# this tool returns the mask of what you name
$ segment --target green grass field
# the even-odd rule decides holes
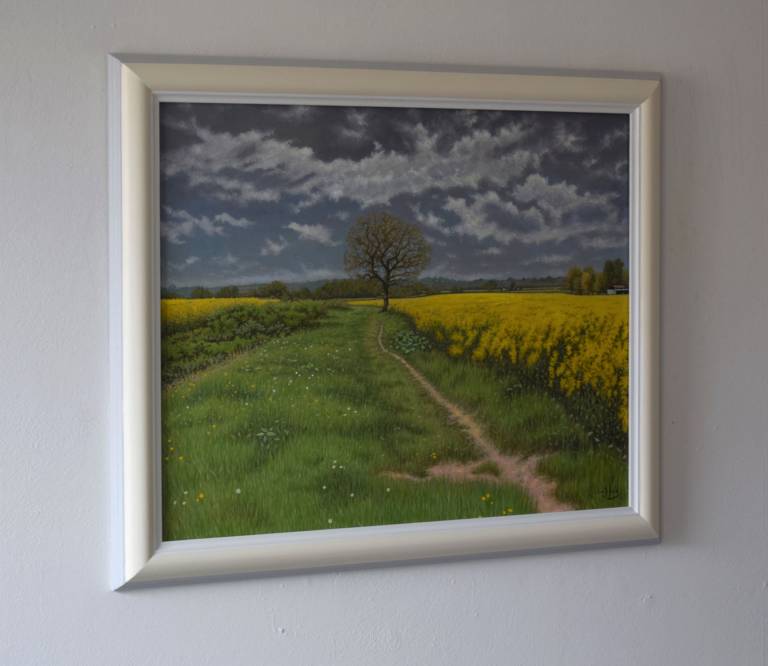
[[[518,486],[427,479],[419,481],[391,478],[390,472],[424,477],[427,468],[441,461],[470,461],[478,458],[478,452],[440,409],[428,399],[400,364],[380,352],[376,338],[380,321],[403,322],[398,315],[380,315],[374,307],[331,309],[315,327],[277,338],[165,389],[163,399],[163,528],[165,540],[305,530],[529,513],[536,507]]]

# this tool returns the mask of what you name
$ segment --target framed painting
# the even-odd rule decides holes
[[[110,56],[110,331],[112,408],[114,588],[154,581],[621,543],[646,543],[658,540],[658,272],[660,88],[658,77],[359,65],[316,65]]]

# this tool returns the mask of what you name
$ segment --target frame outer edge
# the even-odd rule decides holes
[[[654,543],[659,537],[658,417],[659,413],[659,311],[660,93],[658,78],[618,82],[623,100],[638,105],[641,127],[639,170],[641,180],[640,253],[642,299],[639,310],[643,322],[642,379],[637,385],[643,412],[637,444],[640,502],[631,515],[608,515],[596,520],[576,516],[559,524],[519,526],[507,530],[479,529],[464,532],[456,527],[441,533],[358,534],[353,537],[329,534],[327,540],[263,544],[245,540],[234,543],[229,539],[206,539],[206,544],[160,543],[159,506],[161,496],[155,485],[159,469],[155,454],[153,369],[152,298],[153,271],[152,216],[152,97],[159,83],[156,69],[135,65],[118,56],[109,57],[110,322],[111,418],[113,493],[113,590],[163,580],[315,569],[385,562],[444,559],[448,557],[498,553],[548,552],[590,546]],[[574,83],[591,75],[574,73],[568,76],[564,96],[589,97],[583,90],[574,94]],[[174,81],[174,70],[166,63],[161,73]],[[510,73],[510,80],[537,76],[533,71],[523,75]],[[366,81],[361,94],[367,95],[372,82]]]
[[[255,544],[241,541],[238,537],[177,542],[161,546],[146,566],[126,587],[176,580],[315,570],[400,562],[437,561],[474,556],[501,554],[512,556],[532,553],[574,550],[593,547],[656,543],[655,532],[641,515],[627,511],[606,510],[604,517],[586,516],[563,522],[559,525],[551,523],[520,523],[504,528],[479,526],[460,535],[451,527],[430,534],[420,533],[369,536],[347,541],[337,536],[304,544],[298,549],[295,542]]]
[[[123,504],[124,485],[123,480],[122,391],[122,175],[121,138],[122,71],[123,65],[116,57],[107,56],[108,107],[107,131],[108,151],[108,215],[109,295],[108,318],[109,341],[108,345],[109,361],[109,426],[111,483],[110,540],[111,563],[110,576],[112,589],[118,589],[124,582],[124,558],[125,542]]]
[[[543,103],[566,99],[570,102],[638,105],[650,95],[658,83],[657,79],[623,78],[619,75],[596,77],[580,72],[559,75],[511,70],[504,73],[489,71],[468,73],[460,70],[399,69],[396,65],[369,69],[341,64],[336,66],[256,65],[223,65],[212,63],[124,62],[126,68],[135,73],[155,93],[187,92],[201,90],[212,93],[261,94],[289,95],[294,94],[328,96],[401,97],[455,98],[457,85],[462,87],[461,97],[478,99],[530,101]]]
[[[641,317],[646,322],[644,328],[647,337],[644,342],[640,402],[644,406],[639,447],[639,470],[642,482],[639,511],[659,538],[660,534],[660,486],[659,469],[660,448],[659,444],[660,428],[660,228],[661,193],[660,189],[661,89],[660,82],[641,106],[642,121],[640,166],[643,185],[641,225],[642,235],[641,255],[642,281],[641,288],[646,297],[641,300]]]
[[[152,273],[151,208],[152,191],[151,142],[151,92],[134,72],[122,65],[121,72],[121,149],[120,154],[122,195],[121,204],[121,316],[122,350],[121,358],[122,392],[123,554],[123,580],[130,579],[143,569],[157,548],[154,509],[158,502],[154,484],[156,468],[154,451],[152,365],[153,359],[151,302]]]

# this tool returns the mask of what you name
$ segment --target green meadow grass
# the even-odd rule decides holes
[[[319,326],[270,340],[259,347],[167,388],[163,396],[163,533],[166,540],[319,529],[529,513],[536,508],[518,486],[391,478],[393,471],[423,478],[429,466],[443,460],[472,461],[479,455],[466,438],[424,394],[401,365],[377,349],[379,321],[402,321],[395,315],[380,315],[371,307],[330,310]]]
[[[558,498],[582,509],[593,509],[628,505],[628,469],[627,462],[614,452],[603,447],[595,447],[582,451],[569,451],[555,452],[541,461],[538,468],[538,472],[557,480],[557,491]]]
[[[489,367],[461,358],[451,358],[441,351],[433,349],[422,351],[423,346],[411,342],[410,349],[401,351],[412,365],[420,371],[449,398],[473,414],[484,427],[495,445],[503,452],[526,455],[541,454],[545,456],[539,466],[539,471],[557,481],[557,498],[581,509],[626,506],[628,502],[628,467],[620,452],[594,443],[590,432],[570,416],[563,405],[545,391],[525,390],[514,373],[500,373]],[[388,343],[395,347],[398,340],[406,339],[412,329],[406,317],[395,313],[375,315],[383,325]]]

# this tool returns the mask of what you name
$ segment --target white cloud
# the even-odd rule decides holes
[[[287,248],[289,244],[283,236],[280,236],[278,240],[273,241],[272,239],[267,238],[259,253],[263,256],[277,256],[283,252]]]
[[[554,133],[554,146],[558,149],[564,152],[573,153],[580,152],[583,148],[585,140],[583,135],[576,132],[573,128],[569,128],[566,123],[561,121],[555,126]]]
[[[617,235],[618,212],[609,195],[579,194],[575,186],[563,182],[552,184],[539,174],[531,174],[524,182],[516,187],[513,192],[514,201],[503,200],[495,191],[488,191],[468,197],[448,197],[443,207],[457,216],[460,221],[450,232],[474,238],[480,241],[491,239],[497,243],[505,245],[513,241],[529,244],[537,244],[551,241],[558,242],[592,233]],[[494,220],[491,215],[494,209],[498,212]],[[519,204],[527,204],[527,208],[521,210]],[[562,222],[567,215],[567,224]]]
[[[581,247],[589,249],[605,249],[622,248],[628,246],[628,238],[624,235],[602,236],[589,237],[581,238],[579,241]]]
[[[286,195],[300,197],[299,210],[324,200],[338,201],[345,197],[363,206],[386,205],[399,194],[419,194],[433,187],[447,188],[454,187],[478,189],[481,182],[489,182],[500,187],[522,174],[527,167],[536,164],[536,156],[518,146],[525,133],[519,124],[510,124],[493,133],[486,130],[474,130],[454,143],[447,152],[437,152],[438,135],[431,133],[421,124],[402,128],[409,133],[414,149],[409,155],[384,150],[380,145],[368,156],[359,160],[339,158],[328,162],[319,159],[311,149],[276,139],[270,134],[254,130],[238,134],[218,133],[192,123],[185,123],[183,128],[196,134],[198,143],[176,149],[164,155],[163,168],[165,175],[185,174],[192,185],[204,186],[212,197],[244,205],[253,201],[275,201]],[[274,184],[267,188],[256,188],[253,181],[255,174],[268,176]]]
[[[278,280],[288,283],[303,282],[332,279],[346,277],[342,271],[323,268],[308,267],[300,263],[297,269],[284,269],[280,268],[273,270],[266,270],[259,272],[253,272],[237,276],[234,280],[229,281],[228,284],[233,284],[242,285],[268,282]]]
[[[169,263],[168,265],[176,272],[182,272],[191,266],[195,264],[200,261],[200,257],[192,255],[185,258],[183,262],[179,263]]]
[[[214,264],[225,267],[232,267],[238,265],[239,261],[237,257],[228,252],[226,255],[218,256],[212,258],[211,260]]]
[[[533,204],[550,217],[555,224],[559,224],[566,215],[576,218],[588,217],[598,223],[615,223],[618,218],[618,213],[610,195],[589,193],[579,194],[575,185],[569,184],[564,181],[557,183],[550,183],[548,179],[536,173],[529,175],[524,183],[516,187],[513,192],[513,197],[520,202]],[[577,222],[586,220],[569,220],[568,226],[578,227]]]
[[[509,229],[504,228],[488,218],[488,207],[494,207],[510,215],[516,215],[520,212],[513,202],[502,200],[496,192],[488,191],[481,194],[474,195],[470,204],[466,199],[458,197],[448,197],[444,205],[444,209],[453,213],[459,218],[460,222],[457,226],[451,228],[452,233],[469,236],[481,241],[490,238],[500,243],[507,244],[516,238],[516,233]]]
[[[434,246],[447,247],[448,243],[444,240],[425,233],[425,238],[430,245]]]
[[[280,198],[280,192],[274,189],[258,189],[253,183],[234,178],[217,176],[206,178],[199,175],[189,181],[193,185],[212,185],[213,196],[219,200],[236,203],[242,205],[254,202],[277,202]]]
[[[543,204],[550,207],[554,210],[559,211],[579,200],[576,186],[562,182],[550,185],[548,179],[538,174],[530,174],[523,184],[517,186],[514,190],[515,199],[526,203],[534,202],[541,206]]]
[[[216,215],[213,219],[217,222],[240,228],[244,228],[252,226],[253,222],[245,218],[236,218],[228,213],[224,212]]]
[[[367,114],[363,111],[352,109],[346,112],[347,125],[341,127],[339,131],[340,135],[344,139],[355,141],[362,140],[365,136],[368,123]]]
[[[326,246],[337,246],[339,243],[332,240],[330,229],[320,224],[310,225],[312,224],[300,224],[295,222],[291,222],[285,227],[297,233],[300,239],[319,243]]]
[[[170,242],[176,244],[186,243],[185,239],[194,235],[199,231],[209,236],[226,236],[226,227],[230,226],[241,228],[252,226],[252,222],[244,218],[235,218],[226,212],[217,214],[212,218],[205,216],[194,216],[187,211],[166,206],[162,211],[162,216],[160,224],[160,234]]]
[[[483,255],[495,256],[501,255],[503,251],[500,247],[496,246],[492,246],[485,249],[480,250],[479,253]]]
[[[423,213],[420,206],[416,205],[411,208],[417,221],[426,227],[447,235],[454,233],[452,229],[443,218],[439,217],[430,211]]]
[[[306,120],[312,117],[315,113],[317,107],[302,105],[289,105],[280,107],[274,111],[277,114],[284,116],[291,120]]]
[[[526,265],[537,264],[542,264],[554,266],[560,266],[573,261],[573,255],[561,254],[546,254],[544,255],[537,256],[522,262]]]
[[[601,147],[604,149],[611,147],[615,143],[619,141],[626,141],[628,137],[628,130],[625,128],[614,128],[614,129],[606,133],[601,140]]]
[[[628,177],[628,160],[622,159],[612,164],[602,161],[596,156],[588,156],[582,162],[583,166],[590,170],[590,175],[604,178],[612,180],[617,183],[625,183]]]

